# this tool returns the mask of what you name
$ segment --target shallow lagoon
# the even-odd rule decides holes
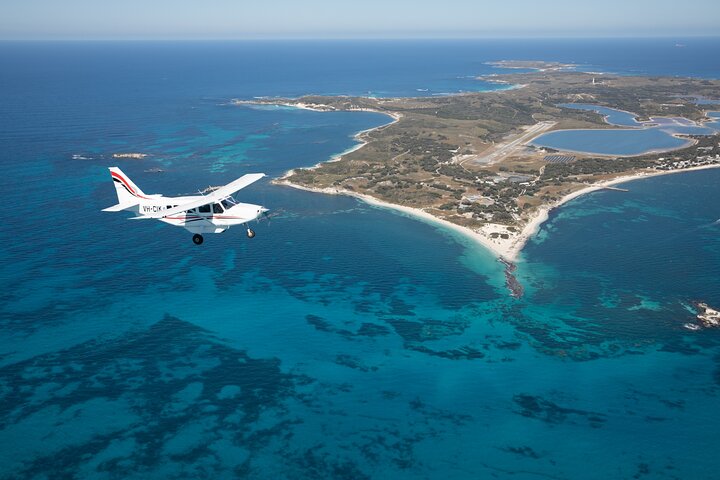
[[[654,118],[649,122],[636,122],[634,114],[607,107],[583,104],[561,104],[565,108],[594,111],[604,116],[607,123],[612,125],[633,128],[611,129],[585,129],[553,131],[542,135],[532,141],[533,145],[566,151],[605,155],[630,156],[653,152],[673,150],[689,145],[689,141],[673,136],[677,134],[698,135],[711,135],[719,130],[717,122],[708,122],[701,126],[683,118]]]

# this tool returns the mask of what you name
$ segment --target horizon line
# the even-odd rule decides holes
[[[541,39],[550,40],[595,39],[665,39],[720,38],[720,33],[708,34],[699,33],[695,34],[677,34],[638,35],[624,34],[615,35],[603,34],[579,35],[570,34],[566,35],[484,35],[452,36],[431,35],[427,36],[327,36],[310,37],[306,36],[256,36],[234,37],[92,37],[88,38],[80,37],[40,37],[18,38],[0,38],[0,42],[212,42],[255,41],[404,41],[430,40],[434,41],[471,40],[534,40]]]

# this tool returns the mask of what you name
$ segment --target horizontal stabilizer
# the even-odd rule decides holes
[[[145,216],[138,216],[134,217],[130,217],[129,220],[133,220],[148,219],[153,219],[153,217]]]
[[[104,209],[101,211],[108,212],[115,212],[122,211],[135,206],[140,202],[129,202],[127,203],[120,203],[116,205]]]

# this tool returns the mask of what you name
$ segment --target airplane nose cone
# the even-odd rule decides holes
[[[265,213],[269,211],[270,210],[264,207],[262,207],[259,209],[259,213]]]

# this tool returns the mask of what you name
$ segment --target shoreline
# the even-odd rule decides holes
[[[716,168],[720,168],[720,164],[714,165],[705,165],[673,170],[664,170],[644,171],[618,177],[594,184],[589,185],[586,187],[566,195],[554,202],[540,207],[530,219],[521,232],[515,238],[511,238],[505,241],[506,245],[501,249],[494,249],[494,252],[501,258],[514,262],[518,260],[518,256],[525,245],[539,230],[542,224],[548,220],[551,211],[563,205],[580,196],[620,184],[637,180],[665,175]],[[509,252],[509,257],[502,255],[502,252]],[[466,228],[460,227],[466,230],[471,230]]]
[[[308,167],[300,167],[309,170],[315,169],[326,163],[340,161],[342,157],[360,149],[370,141],[365,137],[371,132],[382,129],[399,122],[403,115],[396,112],[391,112],[368,108],[352,108],[344,110],[339,110],[334,107],[323,104],[315,104],[299,102],[295,103],[286,103],[268,104],[279,106],[324,113],[331,112],[347,111],[356,112],[368,112],[380,114],[390,117],[392,120],[387,123],[360,131],[354,134],[353,137],[357,144],[342,152],[333,155],[327,160],[319,162],[312,166]],[[234,100],[232,104],[239,105],[265,105],[265,103],[255,101],[239,100]],[[291,169],[283,174],[278,180],[283,180],[292,175],[295,169]]]
[[[394,210],[429,224],[447,228],[484,247],[500,260],[512,263],[516,263],[519,259],[519,255],[526,244],[539,230],[542,225],[548,220],[551,211],[580,196],[620,184],[641,179],[686,172],[716,168],[720,168],[720,164],[715,164],[672,170],[662,170],[638,172],[630,175],[625,175],[594,184],[568,194],[554,202],[540,207],[529,219],[520,233],[506,239],[489,237],[491,233],[496,233],[498,228],[506,233],[505,226],[497,224],[487,224],[478,231],[451,222],[431,214],[421,209],[387,202],[366,194],[333,187],[318,188],[295,184],[287,178],[292,175],[293,170],[288,171],[281,177],[273,181],[273,183],[311,192],[333,195],[342,195],[357,198],[372,206]],[[326,162],[320,162],[316,166]]]
[[[494,253],[496,257],[506,258],[506,254],[510,254],[491,242],[483,235],[469,228],[458,225],[449,221],[433,215],[421,209],[387,202],[366,194],[333,187],[317,188],[296,184],[288,180],[286,175],[272,182],[275,184],[285,186],[315,193],[321,193],[331,195],[340,195],[354,197],[372,206],[388,209],[403,213],[412,218],[423,221],[426,223],[446,228],[454,231],[482,246]]]
[[[344,156],[356,151],[363,147],[369,143],[369,139],[366,138],[368,134],[374,131],[382,129],[399,122],[403,115],[395,112],[387,112],[371,109],[354,109],[342,111],[364,111],[386,115],[392,119],[390,122],[374,127],[359,131],[353,135],[353,139],[358,143],[340,153],[334,154],[327,160],[321,161],[309,167],[297,167],[306,170],[313,170],[318,168],[324,164],[340,161]],[[280,185],[286,183],[290,186],[301,189],[312,191],[309,187],[307,188],[292,183],[286,180],[295,173],[296,168],[287,171],[281,176],[272,182]],[[284,106],[320,112],[339,111],[334,109],[325,110],[314,106],[308,106],[306,103],[299,106],[291,104],[281,104]],[[329,193],[320,191],[323,189],[316,189],[321,193]]]

